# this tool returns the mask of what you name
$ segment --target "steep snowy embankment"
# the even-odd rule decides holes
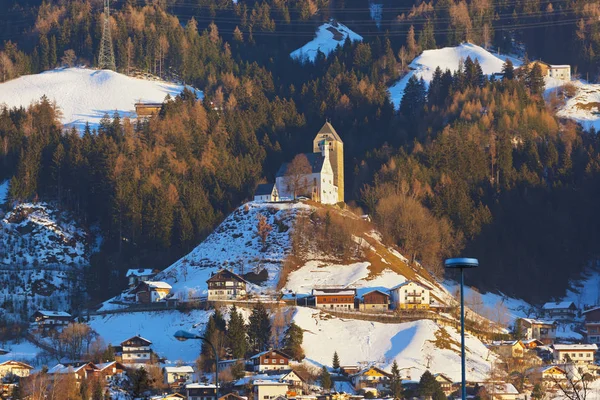
[[[315,38],[300,48],[292,52],[290,56],[294,59],[305,62],[314,62],[319,50],[327,56],[334,51],[337,46],[342,46],[347,38],[354,42],[355,41],[363,41],[363,37],[357,34],[344,25],[333,21],[322,25],[316,30]]]
[[[411,71],[388,89],[392,103],[398,108],[404,94],[404,90],[409,79],[413,76],[424,79],[427,85],[432,80],[434,72],[438,66],[444,71],[448,69],[453,72],[458,70],[460,63],[470,57],[473,61],[478,60],[484,74],[489,75],[501,72],[503,64],[507,58],[506,56],[494,55],[483,48],[470,43],[464,43],[455,47],[449,47],[433,50],[427,50],[413,60],[409,66]],[[511,58],[511,60],[515,66],[521,65],[518,60]]]
[[[454,328],[441,328],[432,321],[427,320],[398,324],[389,324],[336,318],[311,309],[299,307],[293,321],[305,330],[303,346],[308,360],[316,364],[330,365],[334,350],[337,351],[342,365],[355,365],[359,363],[377,362],[383,364],[389,372],[394,359],[398,363],[405,377],[417,380],[427,368],[434,373],[443,373],[455,381],[460,380],[460,334]],[[481,381],[485,379],[490,369],[490,363],[494,357],[479,339],[467,335],[466,345],[467,351],[467,378],[472,381]]]
[[[134,78],[109,70],[95,70],[83,68],[70,68],[47,71],[39,74],[22,76],[16,79],[0,84],[0,105],[5,104],[10,107],[29,106],[32,102],[37,101],[44,95],[51,101],[56,101],[62,112],[61,122],[66,125],[72,125],[81,129],[88,121],[93,128],[98,126],[100,121],[107,112],[111,118],[116,110],[121,116],[136,117],[134,103],[139,102],[163,102],[168,93],[173,98],[183,90],[184,86],[160,81],[154,81]],[[202,92],[196,91],[197,95],[201,98]]]

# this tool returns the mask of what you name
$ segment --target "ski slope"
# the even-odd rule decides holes
[[[388,89],[392,103],[398,108],[404,94],[404,90],[409,80],[413,75],[419,78],[423,78],[427,85],[432,80],[434,72],[438,66],[444,71],[448,69],[453,72],[459,68],[460,63],[470,57],[473,61],[478,60],[482,68],[483,73],[487,75],[501,72],[504,63],[508,57],[506,56],[494,55],[483,48],[470,43],[464,43],[455,47],[449,47],[433,50],[427,50],[413,60],[408,67],[412,70]],[[510,58],[514,65],[517,66],[521,64],[519,60]]]
[[[319,50],[327,56],[335,50],[337,46],[342,46],[347,38],[354,42],[363,40],[362,36],[357,34],[344,25],[335,21],[331,21],[320,26],[315,34],[315,38],[300,48],[293,51],[290,55],[292,58],[302,62],[314,62]]]
[[[65,125],[82,129],[87,121],[92,128],[97,128],[104,115],[108,113],[111,118],[116,110],[121,117],[136,117],[134,103],[139,102],[163,102],[167,95],[173,97],[177,95],[183,90],[184,86],[160,81],[154,81],[134,78],[109,70],[96,70],[84,68],[67,68],[47,71],[39,74],[23,76],[0,84],[0,105],[4,104],[10,107],[28,106],[45,95],[51,101],[56,101],[62,112],[61,122]],[[202,92],[195,90],[198,97],[202,98]]]

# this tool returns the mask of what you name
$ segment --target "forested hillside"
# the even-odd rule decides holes
[[[476,61],[466,60],[460,71],[438,71],[427,92],[422,82],[411,80],[399,112],[391,105],[386,88],[405,73],[408,63],[423,50],[470,40],[478,44],[570,64],[594,77],[596,46],[595,2],[509,1],[494,3],[483,0],[384,3],[380,20],[373,20],[368,1],[276,0],[226,2],[214,0],[147,2],[131,0],[114,2],[111,23],[118,72],[127,74],[143,72],[189,84],[205,92],[201,103],[188,91],[166,103],[158,116],[139,124],[107,116],[96,131],[61,131],[58,111],[46,98],[28,109],[3,109],[0,116],[0,181],[11,178],[10,199],[17,202],[40,197],[73,211],[89,224],[98,223],[105,237],[102,251],[93,257],[90,291],[102,287],[117,291],[118,281],[108,278],[134,266],[164,268],[204,238],[224,216],[249,197],[261,179],[272,180],[281,162],[310,149],[313,136],[327,118],[344,139],[347,197],[373,215],[389,241],[439,274],[441,258],[461,252],[480,257],[486,266],[471,276],[475,285],[539,301],[561,293],[565,284],[598,255],[600,217],[593,202],[599,190],[600,149],[595,133],[584,133],[576,125],[559,121],[542,97],[543,83],[539,70],[515,71],[507,64],[504,81],[489,81]],[[2,2],[8,12],[0,17],[0,82],[63,65],[95,65],[101,34],[102,2],[94,1]],[[363,42],[346,41],[327,57],[318,53],[313,64],[296,61],[288,55],[312,39],[316,28],[332,16],[363,37]],[[541,285],[519,287],[519,273],[535,276]],[[543,284],[554,277],[552,290]]]

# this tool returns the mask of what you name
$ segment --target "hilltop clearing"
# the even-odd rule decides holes
[[[348,37],[352,42],[364,40],[363,38],[344,25],[338,22],[332,21],[319,26],[316,31],[315,38],[290,54],[291,58],[304,62],[314,62],[316,58],[318,51],[322,52],[326,56],[333,52],[337,46],[342,46]]]
[[[109,70],[96,70],[84,68],[67,68],[47,71],[39,74],[23,76],[0,84],[0,105],[5,104],[9,107],[25,107],[45,96],[51,101],[55,101],[62,113],[61,121],[64,125],[76,127],[81,130],[87,121],[92,128],[97,128],[104,115],[108,114],[111,118],[116,111],[121,117],[136,118],[134,103],[139,102],[163,102],[167,95],[174,97],[182,91],[184,86],[157,80],[155,81],[134,78]],[[201,98],[202,92],[196,91],[197,95]]]
[[[444,71],[448,69],[453,72],[459,69],[459,65],[469,56],[473,61],[478,60],[484,74],[488,76],[492,74],[501,72],[503,64],[508,57],[499,55],[494,55],[483,48],[470,43],[464,43],[455,47],[448,47],[432,50],[427,50],[413,60],[409,66],[410,72],[404,76],[397,82],[388,89],[390,99],[397,109],[400,105],[404,92],[409,79],[413,76],[423,79],[427,85],[432,80],[435,69],[439,67]],[[510,58],[515,66],[520,65],[520,61],[514,58]]]

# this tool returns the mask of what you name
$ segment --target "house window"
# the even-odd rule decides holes
[[[284,364],[284,360],[282,359],[280,359],[280,364]]]

